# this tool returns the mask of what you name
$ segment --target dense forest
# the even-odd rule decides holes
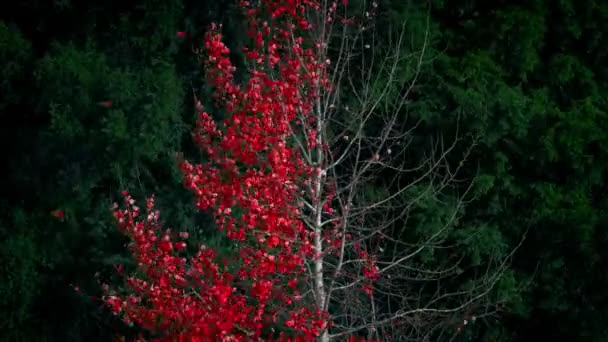
[[[458,179],[441,200],[427,200],[401,224],[407,238],[424,238],[425,231],[435,229],[456,197],[464,199],[447,241],[457,241],[466,265],[448,285],[458,289],[496,260],[509,260],[489,296],[495,305],[486,312],[475,306],[478,318],[461,329],[453,317],[444,319],[452,329],[433,337],[441,341],[534,341],[538,338],[577,341],[608,341],[608,254],[602,247],[608,236],[608,150],[608,96],[608,3],[600,1],[571,1],[380,0],[372,4],[377,9],[376,32],[390,32],[396,23],[404,26],[403,52],[415,56],[424,48],[418,64],[405,57],[399,76],[414,81],[404,109],[408,117],[399,127],[413,126],[406,165],[414,165],[425,158],[435,136],[459,141],[446,163],[458,166]],[[205,158],[192,141],[197,99],[207,103],[210,92],[198,54],[210,23],[220,23],[235,66],[245,65],[241,50],[248,39],[237,1],[150,0],[112,1],[29,0],[0,4],[0,138],[4,153],[0,192],[0,341],[109,341],[119,335],[138,334],[138,328],[118,320],[100,300],[103,282],[119,283],[115,265],[131,263],[109,208],[125,188],[138,200],[154,194],[166,225],[188,231],[192,238],[230,254],[231,246],[216,231],[209,216],[195,209],[190,191],[184,188],[176,155],[197,161]],[[421,257],[420,264],[442,265],[448,257],[438,251]],[[380,50],[392,46],[393,38],[380,35],[375,40]],[[371,192],[382,194],[383,184],[379,181]]]

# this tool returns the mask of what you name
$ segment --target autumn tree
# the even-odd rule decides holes
[[[254,66],[244,87],[236,83],[233,76],[235,69],[228,57],[229,51],[216,27],[212,27],[205,38],[207,80],[216,90],[216,100],[230,117],[218,126],[208,112],[201,112],[194,138],[207,155],[208,162],[196,165],[183,160],[181,167],[185,175],[185,185],[195,193],[198,208],[213,213],[218,226],[228,238],[237,242],[237,258],[219,260],[209,248],[201,245],[196,255],[186,260],[174,253],[187,247],[184,241],[175,242],[171,231],[167,230],[159,237],[158,214],[154,212],[152,198],[148,202],[148,211],[142,220],[138,220],[139,209],[125,192],[128,208],[114,211],[122,230],[132,238],[131,250],[144,277],[129,277],[127,281],[135,293],[127,298],[116,296],[109,290],[105,299],[115,312],[123,312],[125,321],[136,323],[169,339],[195,337],[246,340],[273,337],[273,331],[267,329],[274,324],[287,327],[297,338],[312,339],[325,329],[328,321],[321,306],[305,300],[305,260],[314,258],[311,236],[300,218],[300,200],[301,184],[311,177],[311,169],[291,142],[291,125],[302,111],[310,111],[321,86],[317,77],[309,77],[303,69],[322,70],[317,59],[310,49],[301,49],[288,54],[282,51],[281,42],[292,38],[291,25],[297,24],[299,30],[308,30],[310,25],[300,13],[308,6],[319,6],[313,2],[286,4],[269,2],[258,8],[243,4],[251,21],[250,36],[256,46],[246,53]],[[259,18],[267,13],[276,23],[263,25]],[[273,79],[270,68],[277,70],[281,77]],[[284,339],[289,335],[284,332],[277,338]]]
[[[408,117],[408,103],[425,56],[426,36],[416,51],[405,51],[406,26],[388,30],[389,37],[379,44],[374,21],[378,12],[378,3],[353,4],[310,0],[241,1],[247,19],[250,44],[244,52],[248,61],[247,78],[242,84],[234,78],[236,68],[222,39],[221,28],[213,25],[205,37],[203,59],[208,83],[213,87],[215,110],[201,108],[194,137],[207,159],[201,164],[180,161],[185,186],[193,192],[198,208],[212,214],[219,229],[236,244],[236,255],[219,256],[207,246],[200,246],[187,258],[187,233],[162,228],[151,197],[144,213],[125,192],[126,208],[113,211],[122,230],[132,239],[130,248],[140,271],[126,280],[133,293],[126,295],[107,289],[105,300],[116,313],[165,339],[244,341],[264,339],[342,340],[356,335],[375,340],[425,339],[446,327],[476,319],[494,312],[489,295],[501,279],[509,257],[484,262],[484,272],[471,271],[463,278],[466,257],[462,234],[455,228],[468,191],[459,192],[459,170],[467,153],[454,157],[451,153],[460,140],[456,131],[450,139],[434,138],[422,159],[409,149],[416,123]],[[438,209],[432,220],[422,221],[418,215],[432,204]],[[226,117],[219,124],[214,112]],[[407,223],[417,221],[414,230]]]

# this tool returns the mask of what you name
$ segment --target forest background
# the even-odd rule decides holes
[[[221,248],[221,242],[206,215],[195,212],[190,194],[183,188],[174,155],[179,151],[191,159],[200,158],[189,135],[195,119],[193,95],[204,100],[209,93],[195,52],[210,22],[221,22],[235,62],[245,37],[239,12],[231,1],[147,0],[133,2],[96,0],[84,2],[29,0],[0,5],[0,137],[4,157],[0,185],[0,341],[107,341],[118,333],[128,334],[133,328],[124,325],[91,297],[100,295],[99,279],[114,279],[115,265],[129,262],[124,240],[117,231],[108,208],[126,188],[138,199],[157,193],[157,206],[171,226],[186,229],[196,239]],[[377,23],[405,22],[408,38],[404,48],[417,52],[424,43],[427,51],[407,109],[419,121],[411,147],[423,150],[432,136],[452,136],[456,130],[472,151],[462,165],[463,179],[474,183],[473,190],[457,223],[457,231],[467,242],[469,264],[480,264],[518,248],[496,291],[497,298],[508,298],[496,312],[449,336],[455,340],[532,341],[539,337],[581,341],[608,341],[608,254],[602,247],[608,240],[608,184],[607,121],[608,69],[608,4],[598,1],[430,1],[384,0],[377,3],[387,19]],[[407,223],[416,231],[433,224],[443,205],[431,201]],[[423,158],[423,152],[408,157]]]

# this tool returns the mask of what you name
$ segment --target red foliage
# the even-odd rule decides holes
[[[300,287],[305,275],[304,260],[312,256],[310,237],[299,217],[298,197],[302,180],[310,177],[311,171],[296,148],[290,148],[291,124],[299,114],[307,117],[319,87],[324,85],[324,64],[318,62],[313,50],[296,45],[290,52],[285,50],[297,24],[302,31],[311,27],[301,14],[307,8],[319,6],[314,1],[282,0],[266,0],[256,9],[243,0],[242,4],[251,20],[249,33],[255,47],[246,52],[254,66],[247,84],[243,88],[233,81],[234,67],[228,57],[229,51],[222,41],[221,34],[214,25],[205,38],[206,59],[205,63],[209,83],[216,88],[215,98],[230,116],[218,127],[207,112],[200,112],[194,137],[196,142],[208,156],[208,163],[194,165],[186,161],[181,162],[185,186],[194,192],[198,208],[212,213],[219,228],[229,238],[238,242],[238,260],[220,260],[211,249],[201,245],[194,257],[185,258],[187,233],[176,234],[161,228],[152,198],[148,200],[145,216],[124,191],[126,209],[114,208],[114,215],[121,229],[131,240],[130,248],[141,276],[127,278],[132,295],[122,295],[106,289],[105,301],[116,314],[160,336],[159,340],[198,341],[250,341],[273,338],[284,341],[311,341],[326,325],[327,315],[312,304],[301,300]],[[265,329],[272,324],[289,327],[296,339],[282,335],[271,337]],[[275,21],[272,27],[258,18],[269,14]]]
[[[98,105],[103,107],[108,108],[112,107],[113,103],[112,101],[102,101],[98,103]]]
[[[59,219],[63,219],[65,217],[65,213],[61,210],[55,210],[51,212],[51,215]]]
[[[162,229],[153,198],[148,199],[146,211],[142,213],[128,193],[124,192],[125,209],[114,208],[114,215],[122,232],[131,239],[130,248],[139,271],[137,276],[127,277],[130,294],[126,295],[106,289],[105,302],[128,323],[134,323],[159,336],[158,341],[257,341],[261,339],[285,341],[312,341],[329,325],[328,316],[312,301],[302,300],[308,274],[304,262],[320,255],[313,252],[312,237],[301,219],[301,203],[299,199],[310,179],[319,169],[310,165],[293,142],[294,129],[308,137],[307,149],[317,148],[315,117],[311,114],[314,102],[323,88],[329,88],[326,75],[328,61],[319,57],[320,44],[305,41],[301,35],[311,28],[303,13],[321,8],[316,0],[262,0],[255,6],[246,1],[240,2],[249,19],[249,35],[253,45],[245,51],[251,65],[247,83],[242,86],[234,81],[235,68],[229,58],[229,53],[218,27],[213,25],[205,37],[205,69],[209,84],[215,88],[214,98],[229,118],[218,125],[195,98],[199,116],[194,134],[195,141],[207,156],[207,162],[197,165],[180,159],[185,185],[194,194],[198,208],[212,214],[219,229],[236,242],[239,253],[233,260],[221,259],[208,247],[200,245],[194,256],[186,257],[188,233]],[[378,275],[373,259],[362,256],[369,261],[364,274],[372,280]],[[271,333],[273,324],[291,332],[292,336]],[[331,215],[334,210],[328,205],[324,210]],[[327,244],[336,247],[336,240]],[[270,25],[263,18],[270,18]]]
[[[104,299],[114,313],[122,313],[125,321],[129,323],[133,322],[162,336],[159,340],[205,341],[209,340],[236,341],[253,341],[262,337],[262,329],[270,323],[280,323],[293,329],[298,337],[305,341],[312,340],[323,326],[324,320],[321,313],[297,301],[298,294],[297,283],[301,274],[302,258],[298,253],[297,243],[290,244],[290,248],[278,245],[273,249],[261,241],[255,240],[243,244],[241,251],[241,266],[230,267],[218,265],[215,253],[205,246],[201,246],[195,256],[188,259],[179,255],[178,250],[184,250],[186,243],[180,239],[188,238],[185,233],[174,234],[169,230],[162,230],[159,224],[158,211],[154,210],[153,198],[149,198],[145,217],[141,216],[140,209],[129,195],[125,192],[126,210],[115,208],[114,214],[122,231],[132,239],[130,247],[142,277],[128,277],[127,283],[134,294],[120,297],[108,290]],[[273,210],[260,209],[262,215]],[[289,337],[278,337],[282,341],[289,341]],[[264,221],[271,225],[278,225],[270,221]],[[284,289],[289,284],[292,290]],[[244,226],[249,230],[255,226]]]

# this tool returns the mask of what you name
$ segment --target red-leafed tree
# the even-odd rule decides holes
[[[312,301],[306,301],[306,261],[314,258],[313,238],[301,218],[303,184],[313,176],[314,171],[293,143],[293,125],[302,114],[307,119],[298,126],[307,127],[313,123],[312,108],[321,88],[329,86],[325,79],[325,64],[320,61],[313,48],[302,45],[288,49],[288,44],[298,32],[310,30],[311,26],[303,14],[320,6],[314,1],[263,1],[256,6],[241,2],[250,21],[249,34],[254,46],[246,52],[252,66],[247,83],[243,86],[236,83],[233,76],[235,69],[228,57],[229,52],[217,27],[213,26],[205,37],[207,81],[216,89],[215,99],[230,116],[218,126],[207,112],[200,112],[194,139],[207,155],[208,163],[195,165],[183,160],[181,167],[185,176],[185,184],[195,195],[198,208],[212,213],[220,230],[224,231],[227,237],[238,242],[239,256],[232,260],[218,260],[214,252],[203,245],[194,257],[184,258],[178,254],[186,248],[185,235],[161,230],[152,199],[148,200],[147,210],[143,216],[131,197],[125,192],[126,209],[115,208],[115,216],[122,231],[132,239],[131,250],[143,277],[128,277],[128,285],[134,292],[126,297],[108,292],[105,299],[115,313],[121,313],[126,321],[135,323],[168,339],[246,341],[271,338],[273,333],[266,328],[274,323],[286,327],[297,340],[313,341],[328,325],[326,309]],[[308,148],[314,149],[315,139],[309,139]],[[292,339],[283,333],[279,340]]]
[[[114,214],[123,232],[131,238],[130,248],[140,273],[127,278],[131,294],[116,293],[108,288],[105,299],[114,312],[160,336],[161,340],[205,341],[312,340],[329,341],[363,333],[369,339],[394,340],[396,334],[421,336],[420,330],[433,331],[434,326],[480,303],[498,281],[506,263],[501,261],[465,290],[446,291],[438,282],[451,275],[458,261],[441,269],[426,269],[416,260],[420,254],[434,248],[447,249],[447,232],[460,209],[460,200],[442,225],[424,234],[417,245],[401,238],[400,230],[415,203],[422,198],[439,197],[456,175],[445,158],[453,146],[439,151],[416,167],[406,164],[409,130],[402,116],[425,50],[413,54],[413,77],[401,80],[403,64],[403,30],[388,53],[374,49],[373,23],[354,19],[347,9],[347,1],[331,2],[312,0],[263,0],[240,2],[247,18],[251,45],[244,51],[248,61],[248,78],[242,85],[235,81],[233,65],[219,28],[214,25],[204,37],[206,79],[215,91],[214,101],[228,116],[218,124],[209,113],[201,110],[193,137],[208,159],[200,165],[181,160],[185,186],[193,192],[199,209],[212,213],[219,229],[237,243],[238,255],[222,260],[209,248],[201,245],[195,256],[184,257],[187,234],[162,229],[151,198],[143,212],[125,192],[126,209],[115,208]],[[406,282],[412,278],[416,284],[427,281],[438,288],[431,297],[420,297]],[[362,18],[372,18],[377,5],[374,1],[364,10]],[[381,197],[369,195],[370,187],[386,187]],[[281,327],[281,334],[272,330],[274,326]],[[357,81],[348,75],[357,71]]]

